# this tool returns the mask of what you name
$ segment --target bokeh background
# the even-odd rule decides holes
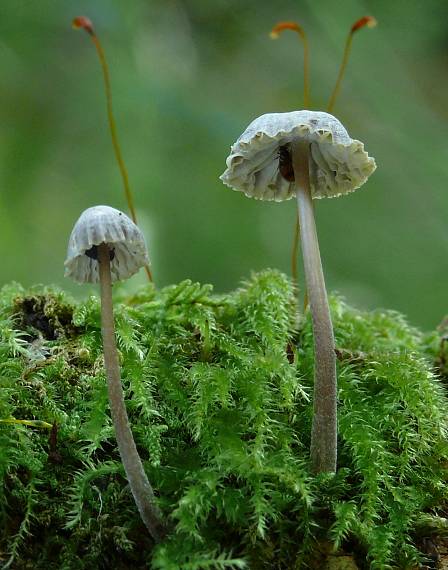
[[[368,13],[378,18],[378,28],[361,30],[354,39],[352,56],[335,112],[353,137],[363,141],[379,168],[364,187],[350,196],[316,203],[322,254],[328,287],[343,294],[351,304],[366,308],[385,307],[403,311],[412,323],[425,328],[435,327],[448,311],[448,3],[444,0],[343,0],[93,0],[1,0],[0,9],[0,282],[54,283],[84,297],[90,291],[63,278],[63,265],[67,241],[74,221],[85,207],[103,203],[127,210],[108,132],[101,72],[93,45],[85,33],[70,29],[71,18],[81,14],[90,16],[102,41],[111,70],[117,124],[142,227],[147,236],[155,279],[160,286],[186,278],[213,283],[219,293],[233,288],[252,271],[271,266],[289,273],[291,241],[295,213],[293,201],[280,204],[257,202],[225,188],[219,180],[229,148],[251,120],[264,112],[294,110],[302,107],[302,50],[295,33],[286,33],[274,43],[267,35],[277,20],[297,20],[306,28],[311,46],[312,109],[324,109],[336,77],[348,28],[358,18]],[[133,289],[146,280],[143,272],[125,286]]]

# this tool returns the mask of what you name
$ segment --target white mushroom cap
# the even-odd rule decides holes
[[[310,177],[312,198],[334,197],[351,192],[360,187],[376,168],[375,160],[364,151],[364,145],[359,141],[351,139],[346,130],[336,118],[329,113],[303,110],[284,113],[273,113],[260,116],[251,123],[231,148],[231,152],[226,162],[227,168],[220,178],[226,185],[255,199],[282,201],[292,198],[295,194],[295,183],[285,179],[279,171],[279,156],[281,147],[288,147],[294,138],[310,141]]]
[[[85,253],[103,243],[107,243],[111,249],[111,271],[112,281],[116,281],[126,279],[135,273],[142,267],[149,264],[147,250],[143,234],[130,218],[120,211],[108,206],[101,205],[89,208],[82,213],[75,225],[70,236],[65,264],[65,275],[80,283],[88,282],[95,283],[99,281],[98,268],[98,261]]]

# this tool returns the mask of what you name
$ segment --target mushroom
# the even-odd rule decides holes
[[[146,475],[132,435],[125,406],[115,337],[112,296],[112,282],[128,278],[149,263],[145,241],[140,229],[122,212],[108,206],[95,206],[84,211],[76,223],[70,236],[65,264],[67,276],[80,283],[100,283],[101,303],[101,325],[105,366],[107,375],[110,407],[119,451],[136,505],[143,521],[156,542],[161,540],[165,531],[161,513],[156,503],[153,490]]]
[[[337,386],[333,331],[322,267],[312,204],[312,198],[334,197],[354,191],[363,184],[376,168],[374,159],[368,156],[361,142],[351,139],[343,125],[333,116],[327,113],[303,110],[294,112],[265,114],[254,120],[231,148],[231,152],[226,162],[227,168],[220,178],[226,185],[256,199],[282,201],[296,196],[306,283],[312,315],[315,355],[314,409],[310,451],[312,468],[315,473],[336,471],[337,454]]]

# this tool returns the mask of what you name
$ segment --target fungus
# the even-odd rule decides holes
[[[368,156],[361,141],[351,139],[343,125],[333,116],[327,113],[304,110],[295,112],[265,114],[253,121],[235,143],[227,160],[227,168],[220,178],[226,185],[255,199],[282,201],[296,196],[306,283],[312,316],[315,351],[314,412],[311,439],[311,463],[314,473],[336,471],[337,429],[336,400],[337,383],[333,332],[319,249],[312,202],[313,198],[334,197],[352,192],[364,183],[376,167],[374,159]]]
[[[144,471],[131,431],[125,406],[115,337],[112,296],[112,282],[127,279],[141,268],[149,264],[145,240],[140,230],[124,213],[107,206],[95,206],[84,211],[76,223],[70,236],[65,264],[67,276],[80,283],[100,283],[101,303],[101,327],[103,342],[104,359],[107,377],[110,407],[119,451],[134,499],[144,523],[155,541],[160,541],[165,531],[161,513],[156,503],[153,490]]]

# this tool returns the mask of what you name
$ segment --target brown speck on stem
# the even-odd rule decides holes
[[[58,426],[56,422],[54,422],[51,429],[49,439],[49,443],[48,460],[55,464],[61,464],[63,461],[62,455],[58,452],[57,446]]]

